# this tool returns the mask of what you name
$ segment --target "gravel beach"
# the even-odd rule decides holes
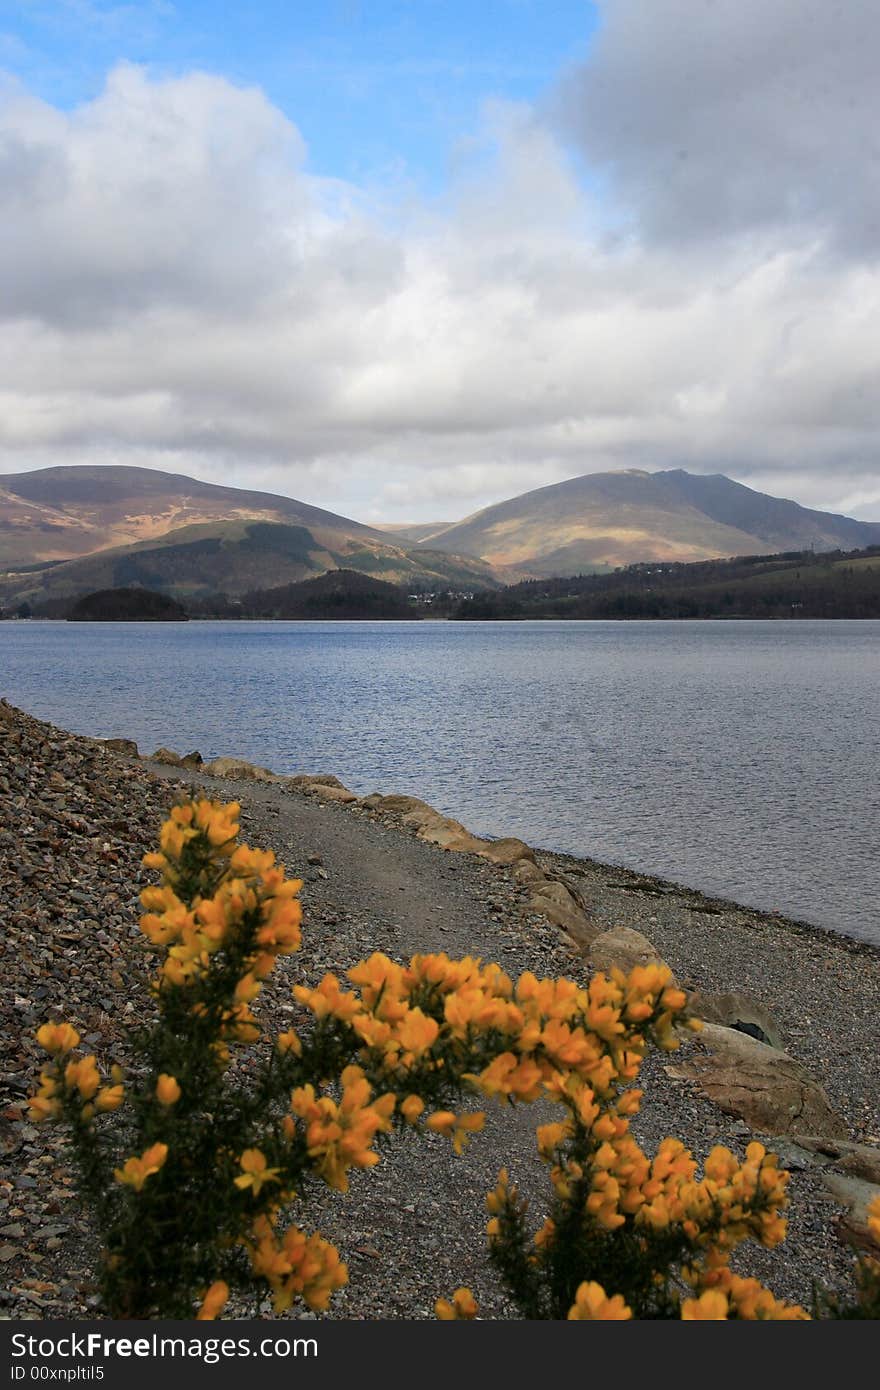
[[[149,879],[140,862],[177,794],[203,787],[212,798],[241,801],[244,839],[274,851],[291,872],[305,879],[303,951],[282,961],[259,1009],[270,1033],[291,1023],[290,984],[341,972],[375,949],[401,959],[428,949],[498,960],[507,971],[589,978],[589,962],[564,931],[533,910],[528,891],[507,868],[427,843],[368,805],[327,803],[289,786],[207,777],[201,772],[144,762],[43,724],[0,701],[0,1010],[0,1149],[4,1161],[0,1187],[0,1317],[79,1318],[96,1315],[92,1237],[74,1195],[59,1134],[27,1122],[26,1102],[41,1065],[33,1033],[47,1018],[69,1018],[102,1064],[124,1060],[125,1027],[149,1015],[147,960],[140,946],[138,892]],[[880,950],[809,926],[737,906],[619,868],[536,852],[546,872],[575,885],[586,912],[598,927],[626,926],[648,935],[684,987],[704,993],[744,992],[773,1017],[782,1047],[818,1080],[854,1142],[880,1146]],[[486,1318],[512,1316],[484,1255],[485,1196],[502,1164],[531,1196],[536,1226],[542,1217],[547,1183],[535,1153],[536,1108],[489,1108],[487,1127],[459,1158],[441,1138],[395,1140],[375,1170],[356,1173],[347,1199],[322,1189],[309,1204],[309,1221],[338,1246],[351,1274],[327,1317],[430,1319],[435,1299],[467,1283]],[[738,1266],[764,1279],[778,1296],[808,1302],[814,1282],[834,1290],[848,1289],[854,1255],[838,1231],[843,1209],[808,1150],[787,1138],[769,1143],[792,1171],[789,1239],[776,1251],[749,1250]],[[637,1137],[651,1147],[668,1132],[680,1136],[699,1158],[720,1142],[741,1153],[753,1134],[743,1120],[726,1113],[676,1070],[685,1053],[698,1055],[703,1045],[695,1040],[675,1056],[651,1056],[643,1073],[646,1097]],[[269,1315],[265,1302],[238,1311]]]

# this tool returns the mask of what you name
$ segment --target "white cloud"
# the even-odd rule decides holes
[[[811,504],[870,514],[878,493],[880,260],[826,179],[822,217],[736,195],[733,222],[705,215],[702,238],[672,234],[675,207],[684,222],[687,200],[680,186],[652,192],[647,178],[649,131],[620,133],[621,98],[609,78],[659,91],[682,67],[659,46],[653,15],[717,15],[736,53],[733,7],[654,0],[644,27],[658,42],[632,42],[633,5],[615,0],[594,65],[566,79],[561,99],[569,122],[614,172],[615,206],[630,210],[626,237],[608,234],[608,195],[579,180],[546,117],[522,107],[493,104],[443,204],[375,206],[360,190],[311,175],[298,131],[262,94],[201,73],[157,82],[130,65],[117,68],[95,101],[64,114],[9,86],[0,101],[0,470],[11,471],[61,462],[133,462],[283,492],[367,519],[454,518],[504,496],[602,467],[677,466],[729,475]],[[754,26],[767,8],[739,0]],[[701,157],[706,188],[712,168],[709,137]]]

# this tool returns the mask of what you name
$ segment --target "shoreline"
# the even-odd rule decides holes
[[[304,949],[289,961],[264,1005],[267,1027],[290,1027],[290,981],[338,974],[375,949],[400,959],[430,949],[497,960],[514,977],[523,970],[584,981],[603,964],[596,955],[644,943],[669,962],[680,984],[711,1010],[730,1002],[740,1026],[772,1032],[771,1047],[723,1023],[714,1034],[740,1044],[744,1059],[719,1075],[706,1041],[691,1041],[675,1056],[651,1054],[645,1066],[646,1097],[638,1138],[650,1147],[672,1132],[701,1158],[718,1142],[738,1151],[757,1133],[792,1171],[791,1239],[776,1251],[749,1250],[746,1267],[783,1297],[807,1300],[812,1279],[843,1290],[849,1278],[854,1212],[846,1186],[856,1172],[880,1185],[880,950],[856,939],[730,902],[637,871],[537,849],[513,840],[481,840],[413,797],[354,797],[331,774],[283,778],[232,759],[218,777],[205,768],[133,758],[131,748],[67,733],[0,702],[0,884],[6,904],[2,959],[3,1054],[0,1075],[5,1101],[0,1132],[15,1182],[0,1190],[0,1249],[11,1292],[0,1295],[0,1312],[10,1316],[93,1317],[89,1233],[74,1201],[56,1134],[28,1125],[24,1101],[40,1068],[32,1033],[49,1015],[70,1017],[102,1063],[124,1059],[124,1028],[149,1014],[145,963],[137,927],[139,888],[149,879],[139,863],[175,796],[201,786],[213,798],[241,801],[243,835],[250,843],[271,849],[304,880]],[[350,1263],[352,1279],[330,1316],[431,1318],[434,1299],[465,1282],[476,1289],[487,1317],[509,1316],[482,1255],[485,1193],[507,1162],[540,1212],[543,1194],[529,1106],[507,1113],[491,1107],[484,1137],[457,1160],[441,1140],[397,1144],[372,1174],[360,1174],[348,1202],[320,1192],[308,1215]],[[771,1071],[764,1109],[736,1088],[755,1055]],[[442,1194],[456,1193],[453,1212]]]

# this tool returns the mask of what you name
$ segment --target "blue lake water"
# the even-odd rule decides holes
[[[744,903],[779,911],[880,944],[877,884],[880,849],[880,622],[289,623],[89,624],[7,622],[0,625],[0,695],[34,715],[81,734],[133,737],[146,753],[161,744],[210,757],[233,753],[281,772],[332,771],[358,793],[397,791],[419,795],[479,833],[519,835],[530,843],[649,872]]]

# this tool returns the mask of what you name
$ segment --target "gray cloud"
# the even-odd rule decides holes
[[[608,200],[576,177],[551,121],[527,108],[495,103],[445,204],[377,206],[361,190],[311,175],[297,129],[259,93],[201,73],[156,82],[129,65],[116,70],[94,102],[64,114],[11,86],[0,101],[0,471],[63,462],[130,462],[285,492],[366,519],[454,518],[504,496],[600,468],[680,466],[730,475],[810,504],[880,516],[877,440],[880,427],[880,260],[869,258],[866,238],[843,234],[855,221],[827,181],[821,201],[787,219],[785,198],[759,204],[761,148],[734,169],[727,212],[705,214],[701,242],[672,230],[682,190],[650,186],[651,132],[630,136],[622,124],[617,81],[659,92],[674,61],[643,40],[621,47],[633,6],[617,0],[594,63],[564,80],[561,101],[578,130],[589,106],[592,134],[632,228],[624,239],[608,236]],[[639,12],[658,45],[655,14],[702,16],[704,7],[654,0]],[[741,26],[726,1],[713,9],[732,48]],[[711,140],[698,161],[709,189]],[[757,23],[761,14],[750,0],[739,7]],[[767,20],[767,46],[780,30]]]
[[[874,5],[831,0],[610,0],[600,3],[603,25],[592,57],[562,84],[557,110],[591,166],[604,171],[623,220],[645,236],[679,244],[706,237],[781,236],[787,241],[821,239],[847,254],[876,257],[880,248],[880,131],[877,120],[877,55],[880,50],[880,10]]]

